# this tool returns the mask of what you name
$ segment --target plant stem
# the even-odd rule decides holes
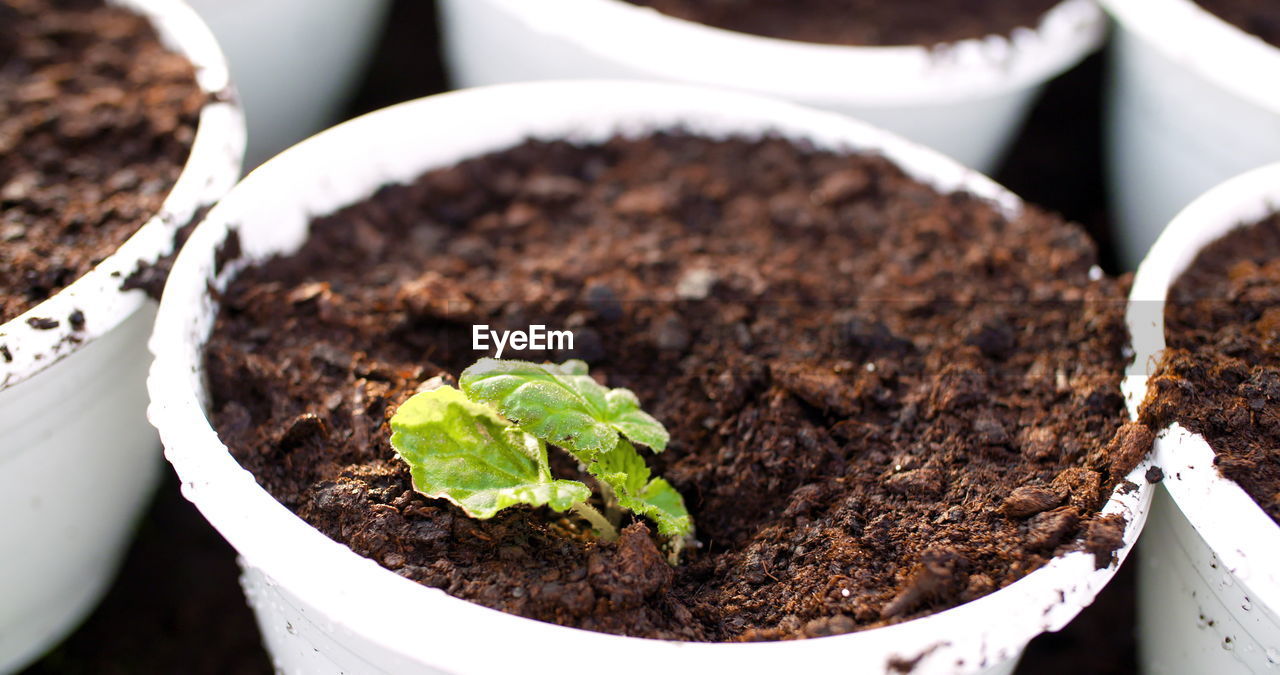
[[[609,542],[616,541],[619,535],[616,527],[607,520],[598,510],[586,503],[580,503],[573,506],[571,510],[577,515],[590,523],[595,531],[597,536],[603,540]]]
[[[596,480],[601,493],[606,516],[610,523],[617,527],[620,523],[623,515],[623,511],[619,504],[617,496],[613,489],[609,484],[602,480]]]

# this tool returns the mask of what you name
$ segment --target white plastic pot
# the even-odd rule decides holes
[[[145,347],[156,305],[140,291],[120,291],[122,281],[140,265],[172,252],[176,230],[227,191],[238,178],[244,143],[243,120],[230,95],[227,70],[215,39],[192,10],[177,0],[116,0],[150,17],[164,43],[196,64],[199,85],[212,97],[201,113],[190,157],[161,209],[110,257],[64,290],[0,327],[0,466],[0,652],[0,674],[16,670],[61,639],[94,606],[113,576],[138,514],[149,497],[162,464],[155,432],[147,425],[145,379],[150,357]],[[39,318],[59,321],[57,327],[40,331],[28,321]],[[77,311],[84,316],[82,327],[68,318]]]
[[[991,199],[1012,215],[1023,207],[1019,199],[991,181],[938,154],[844,117],[750,96],[678,85],[617,82],[558,82],[483,88],[404,103],[354,120],[316,136],[264,164],[232,191],[195,231],[173,267],[151,343],[156,358],[148,384],[152,400],[149,412],[189,498],[240,553],[245,588],[278,669],[287,673],[446,673],[557,672],[563,668],[551,655],[564,654],[623,673],[651,673],[655,663],[716,672],[788,672],[798,663],[835,664],[850,672],[880,672],[897,660],[920,659],[913,673],[1011,672],[1025,644],[1040,632],[1060,629],[1093,599],[1117,568],[1096,569],[1092,555],[1071,552],[995,594],[928,618],[861,633],[812,640],[753,644],[694,644],[619,637],[550,625],[484,608],[400,577],[321,534],[275,500],[235,461],[212,428],[206,413],[202,353],[218,308],[210,288],[222,289],[247,265],[297,250],[308,236],[309,219],[370,196],[381,185],[412,180],[425,171],[515,145],[530,137],[589,141],[677,126],[709,135],[778,133],[822,147],[879,152],[942,191],[966,190]],[[1118,558],[1124,559],[1143,525],[1150,496],[1137,471],[1139,490],[1112,496],[1105,509],[1130,520]],[[233,229],[245,254],[219,270],[214,255]]]
[[[456,86],[474,86],[520,81],[571,78],[633,78],[695,83],[769,95],[850,115],[895,132],[951,155],[964,164],[988,172],[994,169],[1044,83],[1074,65],[1098,46],[1105,32],[1105,18],[1093,0],[1066,0],[1045,15],[1038,29],[1018,29],[1008,38],[993,36],[941,46],[857,47],[807,43],[738,33],[675,18],[618,0],[441,0],[447,62]]]
[[[1202,437],[1174,424],[1156,439],[1155,462],[1165,473],[1143,541],[1139,581],[1141,661],[1148,673],[1180,673],[1280,672],[1280,528],[1238,484],[1221,476],[1213,464],[1214,452]],[[1164,347],[1163,311],[1168,289],[1189,266],[1203,248],[1238,226],[1258,221],[1280,210],[1280,165],[1273,165],[1230,181],[1193,203],[1169,225],[1140,267],[1132,290],[1129,321],[1138,365],[1155,366]]]
[[[360,75],[381,28],[389,4],[388,0],[188,0],[213,30],[226,54],[245,109],[250,136],[246,162],[251,168],[280,151],[332,123]]]
[[[1280,50],[1209,13],[1191,0],[1101,0],[1118,24],[1115,53],[1112,62],[1108,142],[1111,192],[1116,208],[1117,240],[1124,265],[1134,268],[1166,225],[1183,207],[1212,187],[1243,172],[1280,159]]]

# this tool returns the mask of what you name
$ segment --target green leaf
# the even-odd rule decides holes
[[[692,522],[682,497],[668,482],[661,478],[650,479],[651,472],[644,460],[632,444],[623,440],[611,451],[601,454],[588,467],[589,472],[610,487],[622,507],[649,518],[655,522],[661,535],[670,537],[691,534]]]
[[[483,358],[463,372],[459,381],[463,391],[474,400],[494,405],[501,414],[526,431],[545,441],[565,448],[585,463],[616,447],[620,433],[659,452],[665,448],[670,436],[659,422],[639,409],[639,404],[634,394],[624,389],[609,390],[589,376],[587,364],[573,359],[561,365]]]
[[[399,456],[409,464],[415,489],[428,497],[445,499],[459,506],[471,517],[487,519],[503,509],[516,505],[548,506],[557,511],[564,511],[590,498],[590,489],[580,482],[552,479],[550,472],[545,443],[513,426],[490,408],[470,401],[461,391],[451,387],[444,387],[417,394],[402,405],[391,419],[391,443]]]
[[[642,410],[635,394],[629,390],[620,388],[610,390],[606,395],[607,414],[612,426],[633,442],[648,446],[656,452],[664,451],[669,441],[669,433],[660,422]]]
[[[648,517],[656,523],[660,534],[669,537],[684,536],[692,533],[693,528],[692,521],[681,494],[664,479],[659,477],[650,481],[639,498],[629,504],[620,500],[623,506]]]
[[[651,471],[634,446],[625,441],[621,441],[614,449],[598,456],[596,460],[586,466],[588,471],[594,476],[607,484],[620,499],[624,495],[640,495],[650,480]]]

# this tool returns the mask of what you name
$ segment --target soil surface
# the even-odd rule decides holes
[[[1144,415],[1155,429],[1176,421],[1205,437],[1216,453],[1215,463],[1222,475],[1239,483],[1273,519],[1280,523],[1280,346],[1280,213],[1262,222],[1232,232],[1203,250],[1171,288],[1165,311],[1167,351],[1152,381]]]
[[[311,242],[298,254],[249,270],[230,287],[207,356],[216,427],[238,458],[272,494],[320,530],[406,577],[504,611],[599,631],[687,640],[768,640],[833,634],[917,617],[984,595],[1025,575],[1059,553],[1083,547],[1107,565],[1125,523],[1096,515],[1107,494],[1147,450],[1151,434],[1125,422],[1119,384],[1127,338],[1123,322],[1125,283],[1096,274],[1094,248],[1081,230],[1033,209],[1013,219],[968,194],[942,195],[907,178],[885,160],[814,151],[778,139],[710,141],[675,133],[590,147],[534,142],[382,190],[374,198],[314,222]],[[574,535],[575,526],[547,511],[519,508],[476,522],[445,503],[418,496],[388,444],[387,418],[427,378],[453,375],[482,355],[469,347],[474,323],[510,330],[538,323],[577,331],[576,351],[519,354],[530,359],[584,358],[609,385],[630,387],[673,434],[670,449],[650,462],[686,496],[703,546],[671,570],[641,522],[613,546]]]
[[[1280,47],[1280,6],[1273,0],[1194,0],[1201,6],[1225,20],[1248,32],[1260,37],[1273,45]]]
[[[166,51],[145,19],[97,0],[0,0],[0,321],[7,321],[54,294],[99,264],[159,209],[186,161],[205,96],[196,83],[193,67],[185,58]]]
[[[725,29],[769,37],[819,43],[868,46],[913,45],[929,46],[994,35],[1010,35],[1016,28],[1038,26],[1044,14],[1062,0],[828,0],[625,0],[633,4],[647,6],[676,17]]]

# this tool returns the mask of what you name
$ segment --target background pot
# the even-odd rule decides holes
[[[332,123],[363,69],[388,8],[388,0],[188,0],[214,31],[226,54],[246,112],[250,140],[246,158],[247,166],[255,166],[276,153]]]
[[[995,36],[938,47],[850,47],[781,40],[728,31],[679,19],[617,0],[441,0],[447,62],[456,87],[542,79],[611,77],[666,80],[709,85],[769,95],[852,115],[935,148],[981,170],[993,170],[1043,83],[1077,63],[1100,44],[1106,22],[1093,0],[1066,0],[1047,14],[1038,30],[1020,29],[1008,39]]]
[[[195,231],[174,265],[151,343],[156,359],[148,384],[152,401],[149,414],[184,485],[184,493],[240,553],[246,591],[278,668],[286,672],[539,672],[553,666],[529,655],[567,653],[624,672],[651,672],[654,663],[680,663],[683,668],[735,672],[782,672],[800,663],[839,663],[852,672],[882,672],[894,659],[920,659],[914,672],[1011,672],[1024,645],[1037,634],[1065,626],[1113,576],[1116,566],[1096,571],[1091,554],[1069,553],[997,593],[928,618],[862,633],[813,640],[749,644],[689,644],[627,638],[553,626],[484,608],[402,578],[319,533],[275,500],[237,463],[217,437],[204,411],[203,348],[218,309],[209,288],[222,288],[248,264],[298,249],[306,238],[309,219],[367,197],[383,184],[409,181],[425,171],[516,144],[529,137],[601,140],[615,134],[681,126],[698,133],[758,135],[768,130],[828,148],[851,148],[883,153],[912,174],[946,192],[962,188],[991,199],[1012,214],[1022,208],[1020,200],[990,180],[934,153],[844,117],[754,97],[674,85],[615,82],[560,82],[503,86],[432,97],[392,107],[328,130],[269,161],[235,188]],[[1144,523],[1150,492],[1141,480],[1139,490],[1114,494],[1105,509],[1128,517],[1122,561]],[[220,267],[214,255],[234,227],[244,256]],[[502,647],[495,650],[489,640],[502,635]]]
[[[156,306],[140,291],[121,292],[122,281],[140,265],[172,252],[176,230],[228,190],[238,177],[244,142],[243,122],[237,107],[230,102],[228,72],[213,36],[189,7],[175,0],[117,0],[118,4],[148,15],[164,43],[195,63],[199,85],[212,96],[201,112],[197,132],[188,161],[162,207],[117,252],[67,288],[0,327],[0,340],[9,355],[0,361],[0,514],[0,673],[16,670],[62,638],[92,608],[113,576],[137,514],[150,495],[161,465],[154,432],[146,424],[145,372],[150,359],[145,344]],[[57,328],[38,331],[27,322],[37,317],[58,320]],[[82,329],[67,318],[78,309],[85,316]]]
[[[1116,239],[1125,268],[1134,268],[1164,227],[1185,205],[1212,187],[1240,173],[1280,159],[1280,50],[1216,17],[1190,0],[1101,0],[1118,23],[1109,108],[1110,181],[1116,209]]]
[[[1155,462],[1166,476],[1157,494],[1143,544],[1139,582],[1139,619],[1141,662],[1147,672],[1186,673],[1265,672],[1280,667],[1280,528],[1238,484],[1222,477],[1213,464],[1214,452],[1202,437],[1175,424],[1156,439]],[[1280,208],[1280,165],[1274,165],[1239,177],[1212,191],[1183,211],[1166,229],[1140,267],[1131,294],[1129,322],[1137,356],[1134,367],[1154,366],[1165,346],[1163,312],[1168,289],[1189,266],[1203,248],[1240,225],[1257,222]],[[1144,382],[1146,373],[1135,369],[1133,380]]]

